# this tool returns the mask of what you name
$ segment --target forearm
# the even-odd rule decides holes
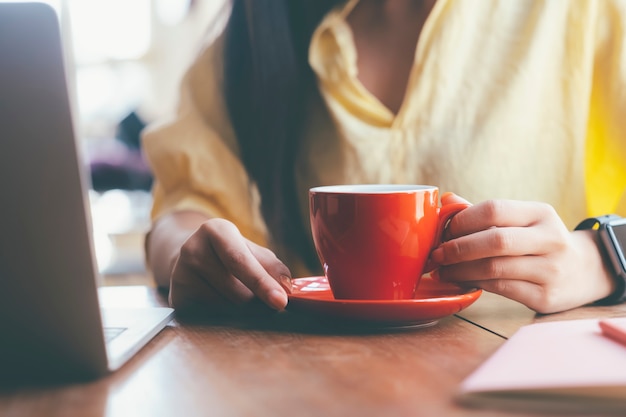
[[[173,266],[179,254],[181,246],[198,227],[209,218],[202,213],[191,211],[182,211],[168,214],[158,219],[153,225],[146,242],[146,249],[148,264],[153,274],[156,283],[158,287],[168,288],[170,284],[170,278]]]

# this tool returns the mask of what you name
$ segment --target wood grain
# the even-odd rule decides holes
[[[13,417],[34,416],[261,416],[523,416],[492,411],[466,409],[455,404],[454,396],[459,383],[501,345],[505,339],[462,318],[450,316],[431,327],[405,331],[366,331],[333,327],[314,319],[286,312],[256,318],[183,322],[174,321],[134,358],[117,372],[99,380],[82,384],[24,388],[0,392],[0,415]],[[100,294],[104,304],[128,307],[133,301],[137,306],[165,304],[163,295],[148,287],[109,287]],[[503,332],[529,320],[528,315],[514,306],[503,316],[493,314],[492,298],[488,296],[466,316],[487,326],[493,325]]]

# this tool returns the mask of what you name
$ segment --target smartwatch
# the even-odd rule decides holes
[[[596,229],[596,225],[601,247],[609,261],[617,283],[617,289],[609,296],[596,302],[596,304],[608,305],[620,303],[626,301],[626,218],[612,214],[586,219],[576,226],[575,230]]]

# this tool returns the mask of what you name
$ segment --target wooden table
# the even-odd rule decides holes
[[[175,320],[122,369],[102,379],[88,383],[44,388],[32,388],[0,393],[0,416],[11,417],[36,416],[272,416],[424,416],[435,417],[458,416],[536,416],[540,414],[509,414],[491,410],[465,409],[454,402],[454,395],[461,381],[486,359],[520,326],[534,321],[626,315],[626,306],[582,308],[549,316],[538,316],[518,303],[485,292],[474,305],[457,315],[440,320],[435,326],[412,331],[368,333],[337,331],[306,318],[289,313],[282,313],[259,319],[181,324]],[[101,298],[104,305],[121,307],[165,305],[166,299],[151,287],[102,287]]]

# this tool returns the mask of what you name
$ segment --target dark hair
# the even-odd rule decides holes
[[[305,109],[309,97],[315,90],[315,83],[312,71],[308,63],[308,48],[312,34],[324,15],[342,0],[234,0],[231,15],[226,27],[224,56],[225,62],[225,95],[227,108],[237,137],[243,162],[251,179],[255,182],[261,195],[261,210],[274,241],[279,247],[295,249],[310,267],[319,264],[308,240],[300,217],[294,171],[294,163],[298,151]]]

